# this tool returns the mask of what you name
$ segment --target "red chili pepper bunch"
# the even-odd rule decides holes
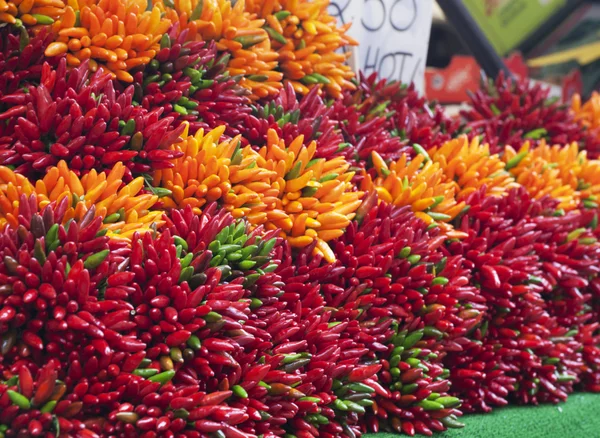
[[[600,391],[600,325],[598,321],[600,320],[600,277],[589,278],[589,285],[588,289],[591,294],[591,301],[588,303],[591,308],[591,317],[587,323],[579,326],[576,338],[583,346],[582,354],[584,363],[584,366],[579,376],[583,387],[588,390],[596,392]],[[595,218],[587,226],[594,231],[594,235],[598,237],[599,229]]]
[[[0,31],[0,101],[6,109],[17,103],[8,98],[2,99],[7,95],[14,93],[20,88],[39,81],[41,76],[43,63],[47,61],[44,54],[47,45],[51,43],[53,39],[52,35],[47,29],[43,28],[36,34],[29,34],[25,28],[18,30],[13,27],[5,26]],[[50,62],[56,62],[62,58],[57,57]]]
[[[561,348],[560,355],[556,352],[552,357],[561,357],[560,363],[562,374],[557,377],[557,382],[551,382],[565,393],[572,392],[573,382],[577,383],[581,374],[589,385],[590,377],[594,382],[597,377],[597,344],[594,344],[597,319],[597,310],[594,305],[598,298],[594,285],[598,278],[598,253],[600,246],[594,236],[597,226],[596,214],[589,209],[546,218],[538,218],[537,225],[542,231],[544,240],[535,248],[542,262],[542,270],[540,277],[546,286],[545,295],[548,305],[548,312],[559,322],[554,334],[556,348]],[[586,349],[584,359],[591,359],[590,363],[582,361],[581,352],[582,348]]]
[[[432,430],[444,430],[446,425],[457,428],[456,411],[452,410],[460,404],[459,400],[445,394],[450,386],[441,362],[443,355],[442,338],[463,333],[459,328],[464,322],[454,312],[458,301],[454,295],[459,291],[460,276],[456,276],[459,258],[444,259],[438,249],[445,238],[438,238],[434,230],[426,231],[426,224],[415,218],[408,208],[394,208],[382,202],[376,207],[368,208],[360,223],[354,222],[333,247],[338,259],[328,278],[320,281],[327,305],[339,308],[336,314],[361,321],[360,339],[369,347],[371,359],[374,352],[383,367],[379,377],[386,392],[377,392],[372,415],[368,415],[367,426],[372,431],[382,430],[399,431],[412,435],[416,432],[430,434]]]
[[[245,220],[234,220],[231,214],[225,210],[217,210],[218,204],[213,202],[206,206],[201,217],[197,216],[189,205],[183,210],[171,210],[169,216],[165,216],[167,226],[176,237],[176,241],[183,247],[180,252],[185,270],[181,279],[187,281],[194,287],[198,281],[206,281],[198,277],[209,267],[216,267],[221,273],[222,282],[228,282],[241,277],[248,297],[252,295],[252,286],[263,276],[272,272],[277,268],[281,253],[281,240],[277,235],[276,230],[267,231],[261,226],[252,229]]]
[[[424,322],[453,337],[462,335],[478,323],[480,318],[466,319],[457,316],[456,305],[469,302],[472,307],[478,299],[477,294],[466,290],[467,280],[461,257],[445,257],[440,249],[445,239],[436,229],[428,229],[425,223],[416,218],[408,207],[397,208],[382,202],[372,208],[368,199],[359,210],[358,221],[352,223],[344,235],[333,246],[338,259],[327,280],[332,283],[328,290],[322,289],[327,305],[339,308],[338,314],[362,321],[376,320],[380,318],[393,318],[399,320],[423,317]]]
[[[65,396],[67,389],[65,383],[59,380],[57,369],[61,367],[56,361],[51,360],[40,368],[23,364],[16,366],[12,375],[5,375],[6,380],[0,386],[0,429],[5,436],[55,436],[61,434],[68,434],[86,437],[98,437],[87,426],[84,422],[77,418],[82,408],[82,402]]]
[[[186,240],[189,249],[211,254],[210,267],[205,274],[192,274],[190,281],[205,281],[200,276],[207,276],[212,272],[221,273],[223,282],[207,295],[205,302],[215,308],[209,315],[214,319],[206,326],[212,326],[212,331],[201,330],[198,334],[201,346],[191,364],[185,363],[176,377],[188,383],[196,380],[206,390],[233,390],[235,397],[227,402],[229,406],[247,413],[240,421],[238,428],[249,433],[268,433],[287,421],[295,406],[296,392],[284,396],[289,378],[300,379],[292,376],[299,366],[286,363],[287,368],[277,370],[283,357],[277,347],[277,343],[287,341],[289,332],[282,329],[288,321],[295,324],[297,319],[292,312],[281,314],[277,311],[285,307],[281,294],[282,279],[273,272],[277,267],[281,251],[281,240],[273,237],[273,233],[260,234],[260,227],[250,233],[244,221],[233,221],[229,213],[219,212],[208,220],[206,211],[201,217],[193,215],[191,207],[181,212],[173,211],[170,222]],[[215,423],[203,425],[201,431],[210,432]],[[273,400],[285,398],[283,407]],[[285,411],[282,423],[278,416],[281,409]],[[215,210],[215,204],[206,208],[209,213]],[[195,265],[199,256],[191,260],[191,266]],[[209,282],[208,278],[200,288],[205,288]],[[218,339],[218,329],[224,336]],[[278,308],[271,309],[271,305],[276,303]],[[280,410],[271,410],[273,404]]]
[[[460,399],[447,395],[451,384],[447,379],[449,374],[440,361],[438,344],[444,334],[431,326],[424,327],[421,318],[417,318],[403,324],[401,329],[397,324],[393,325],[395,333],[390,340],[386,353],[379,355],[383,367],[380,376],[383,387],[389,388],[390,395],[376,397],[372,413],[368,414],[367,425],[373,432],[384,431],[403,433],[412,436],[416,433],[431,436],[432,432],[464,426],[456,420],[462,413],[457,409],[461,403]]]
[[[426,149],[448,141],[453,133],[457,131],[459,122],[447,116],[439,105],[431,104],[418,94],[412,85],[408,87],[398,82],[389,82],[379,79],[375,73],[367,77],[361,75],[357,90],[353,92],[346,92],[343,99],[337,102],[338,109],[353,108],[358,113],[360,126],[354,126],[358,122],[350,115],[344,128],[349,136],[345,140],[352,143],[351,139],[357,139],[356,147],[362,160],[368,160],[373,150],[387,161],[397,160],[403,152],[407,152],[406,147],[416,143],[421,145]],[[379,138],[369,139],[374,133]],[[379,132],[386,131],[387,135]]]
[[[475,192],[468,200],[471,209],[461,218],[461,229],[470,235],[461,242],[451,243],[448,248],[450,252],[464,255],[473,269],[473,281],[478,285],[489,309],[485,318],[486,322],[473,333],[473,339],[460,340],[461,348],[449,352],[446,362],[452,373],[452,391],[465,399],[465,409],[489,411],[492,406],[503,406],[512,396],[522,402],[555,401],[566,397],[566,392],[572,392],[572,384],[581,365],[581,358],[577,351],[579,347],[573,336],[557,319],[543,298],[543,292],[548,282],[543,277],[543,264],[537,247],[544,238],[544,232],[536,223],[536,219],[542,221],[554,210],[556,203],[552,201],[532,201],[523,189],[513,189],[505,198],[485,197],[483,192]]]
[[[580,342],[583,347],[581,352],[584,365],[579,376],[581,382],[581,386],[586,390],[594,392],[600,391],[600,347],[600,335],[598,319],[597,316],[592,323],[579,327],[576,336],[577,341]]]
[[[373,208],[372,199],[367,199],[357,216],[362,223],[353,222],[345,235],[332,245],[338,260],[333,265],[321,264],[318,258],[311,259],[305,255],[310,248],[297,255],[297,267],[286,266],[280,273],[286,279],[285,292],[306,290],[298,298],[302,299],[302,305],[318,305],[325,300],[325,305],[335,310],[332,315],[339,325],[352,321],[347,330],[352,338],[343,340],[342,344],[354,342],[352,353],[367,363],[379,364],[379,357],[383,357],[382,386],[372,379],[364,382],[376,395],[374,409],[379,417],[370,417],[366,426],[371,430],[379,429],[379,420],[391,427],[391,415],[386,424],[387,410],[381,405],[392,406],[395,414],[402,412],[402,418],[408,421],[405,427],[409,432],[445,429],[444,424],[434,419],[418,403],[437,391],[419,391],[415,400],[407,391],[404,404],[397,402],[402,395],[394,385],[399,375],[400,353],[394,350],[394,378],[390,373],[389,358],[394,347],[389,340],[399,331],[400,324],[408,329],[402,334],[415,344],[424,338],[420,345],[405,354],[407,362],[402,362],[403,373],[421,365],[432,372],[424,375],[422,369],[407,374],[407,380],[414,374],[415,387],[422,388],[431,384],[433,389],[448,388],[450,383],[437,378],[445,373],[440,362],[442,356],[441,341],[445,331],[455,330],[459,335],[468,329],[458,329],[463,321],[456,315],[451,315],[458,300],[452,296],[460,291],[460,277],[455,278],[457,257],[445,261],[436,248],[444,241],[425,231],[426,224],[416,219],[407,208],[397,209],[383,203]],[[341,396],[334,403],[344,409],[346,389],[333,381],[334,394]],[[365,399],[370,404],[366,394],[351,394],[349,401]],[[448,417],[456,413],[445,409],[437,418]],[[437,263],[438,277],[428,272]],[[458,426],[456,419],[452,417],[446,421],[452,426]],[[454,405],[458,400],[450,398],[441,400]],[[424,315],[423,319],[414,317],[413,312]],[[445,302],[448,306],[447,312],[443,305],[437,302]],[[431,408],[440,406],[425,402]],[[428,294],[425,302],[422,294]],[[348,357],[342,349],[342,357]],[[399,416],[394,424],[400,424]],[[342,394],[334,392],[341,388]],[[320,289],[321,297],[315,294]]]
[[[539,84],[535,84],[526,79],[515,79],[508,78],[501,72],[495,80],[489,80],[483,83],[480,89],[470,96],[470,109],[460,112],[470,135],[483,135],[483,141],[490,144],[491,153],[499,153],[506,144],[518,148],[527,141],[534,142],[540,139],[546,139],[549,144],[567,144],[582,139],[582,130],[578,125],[568,107],[562,104],[556,99],[550,98],[550,89]]]
[[[286,242],[280,259],[284,261],[274,273],[268,273],[260,277],[252,288],[252,301],[254,309],[244,329],[261,339],[261,343],[257,344],[259,363],[263,362],[271,368],[265,368],[262,403],[266,421],[252,423],[257,433],[269,431],[278,434],[285,433],[284,425],[290,421],[302,436],[360,436],[359,422],[367,407],[372,404],[372,394],[376,391],[386,391],[377,384],[374,375],[381,365],[368,363],[369,348],[357,338],[361,333],[358,321],[353,320],[333,318],[332,310],[324,307],[317,278],[321,278],[333,265],[322,263],[322,256],[310,257],[312,248],[308,247],[299,252],[292,263],[290,247]]]
[[[486,412],[491,410],[491,406],[501,406],[507,404],[507,396],[514,388],[515,378],[508,374],[509,367],[503,361],[503,357],[498,351],[499,345],[492,334],[503,333],[504,327],[492,328],[492,315],[515,311],[516,306],[514,302],[515,290],[521,287],[523,270],[514,271],[508,266],[515,238],[528,231],[524,223],[519,222],[500,209],[506,204],[499,198],[485,197],[485,192],[476,192],[468,199],[471,208],[461,219],[461,229],[469,234],[465,240],[452,242],[447,249],[450,253],[463,255],[473,271],[473,281],[480,286],[481,294],[485,299],[488,310],[484,315],[485,322],[469,335],[456,340],[456,345],[449,350],[446,362],[451,372],[452,392],[464,399],[464,407],[466,411],[480,410]],[[526,278],[528,256],[525,252],[522,258]],[[496,323],[501,325],[503,321],[499,315]],[[519,307],[527,303],[526,299]]]
[[[137,273],[128,287],[134,289],[127,299],[134,305],[134,315],[124,313],[113,324],[125,333],[135,328],[127,349],[145,352],[144,357],[156,362],[167,361],[170,369],[184,367],[179,378],[186,380],[186,371],[195,368],[192,378],[197,383],[198,376],[197,371],[207,379],[215,376],[213,366],[218,368],[232,360],[226,355],[214,354],[209,350],[201,348],[201,342],[213,332],[217,332],[227,323],[237,327],[239,318],[244,319],[248,306],[247,302],[238,302],[243,296],[242,278],[229,284],[221,283],[222,271],[215,267],[208,267],[212,257],[199,253],[183,256],[183,240],[173,238],[168,230],[155,240],[148,234],[134,237],[130,259],[131,271]],[[211,388],[212,383],[204,381],[203,385]],[[232,344],[226,351],[236,348]]]
[[[154,59],[140,71],[133,74],[135,87],[134,100],[149,112],[162,107],[165,116],[173,117],[175,126],[186,120],[190,126],[190,134],[195,134],[201,127],[208,130],[223,125],[227,126],[226,133],[232,137],[240,133],[239,128],[245,116],[250,110],[247,90],[238,85],[238,80],[225,74],[228,58],[225,54],[219,57],[215,42],[188,41],[188,28],[180,32],[178,22],[162,37],[159,51]]]
[[[536,225],[543,232],[542,240],[535,248],[542,262],[543,272],[541,276],[547,283],[546,294],[550,312],[557,318],[560,325],[573,328],[590,321],[593,316],[591,312],[592,296],[594,289],[590,287],[590,282],[598,277],[600,270],[597,261],[600,256],[600,245],[594,235],[597,221],[595,211],[586,209],[556,216],[536,218]]]
[[[251,416],[245,426],[254,433],[280,435],[285,433],[284,425],[295,417],[301,418],[299,404],[294,402],[307,395],[294,388],[302,383],[302,373],[300,369],[305,366],[310,357],[306,351],[307,341],[293,342],[290,338],[301,330],[297,318],[291,311],[279,311],[269,304],[261,305],[253,298],[253,310],[244,326],[241,335],[257,340],[246,347],[248,361],[243,365],[246,370],[250,364],[259,365],[247,373],[250,385],[248,392],[248,403]],[[275,283],[274,288],[281,287]]]
[[[409,151],[402,143],[400,138],[392,135],[386,125],[386,119],[380,116],[368,117],[357,107],[338,100],[333,103],[334,113],[339,121],[339,128],[345,141],[344,148],[337,151],[342,153],[345,158],[355,168],[366,168],[370,166],[372,152],[376,151],[385,159],[390,161],[398,159],[402,154]]]
[[[16,105],[0,114],[0,119],[7,120],[12,136],[4,136],[0,145],[1,164],[15,166],[17,171],[33,179],[45,174],[46,169],[57,164],[61,160],[67,160],[70,169],[80,176],[92,169],[109,171],[116,162],[124,162],[131,172],[137,173],[174,166],[169,160],[182,155],[179,151],[167,150],[178,138],[184,127],[173,128],[173,117],[162,117],[162,108],[149,112],[133,105],[133,85],[120,94],[116,92],[110,76],[100,72],[90,75],[88,66],[85,62],[78,68],[67,71],[66,62],[63,58],[55,70],[48,64],[44,65],[40,84],[7,96]]]
[[[91,308],[115,268],[123,242],[109,240],[100,229],[102,217],[94,217],[94,207],[79,221],[71,221],[62,226],[63,216],[71,200],[64,198],[57,205],[49,204],[38,214],[36,198],[22,195],[20,203],[19,225],[15,228],[6,227],[1,234],[0,258],[5,262],[0,267],[1,296],[0,327],[2,334],[2,356],[7,367],[14,360],[31,358],[37,363],[43,362],[43,357],[55,357],[66,363],[69,353],[104,335],[96,322]],[[109,257],[111,250],[114,255]]]
[[[134,235],[128,259],[128,278],[122,276],[112,282],[109,276],[105,300],[125,302],[135,307],[108,312],[100,319],[119,341],[115,348],[118,354],[127,353],[121,369],[154,382],[163,379],[173,380],[175,385],[192,387],[184,397],[194,396],[176,403],[186,407],[174,408],[166,393],[154,404],[144,400],[145,395],[155,391],[142,385],[136,393],[120,400],[133,404],[124,406],[123,411],[136,413],[129,415],[116,415],[114,427],[126,427],[135,432],[172,430],[160,420],[164,416],[171,420],[180,414],[189,421],[200,421],[193,426],[201,433],[213,432],[218,428],[224,429],[246,422],[259,411],[249,403],[260,390],[260,366],[252,366],[257,354],[246,350],[255,344],[254,337],[244,330],[252,301],[244,298],[248,291],[243,286],[252,282],[252,272],[244,276],[235,273],[241,269],[250,270],[248,260],[256,264],[258,273],[270,270],[269,259],[257,264],[256,257],[268,257],[278,240],[265,235],[259,241],[257,232],[248,233],[246,222],[233,222],[233,217],[223,211],[211,216],[215,209],[213,204],[201,217],[193,214],[191,208],[182,211],[172,210],[165,230],[154,239],[151,234]],[[148,412],[139,409],[140,399],[143,406],[154,409]],[[241,248],[249,249],[240,258],[235,250],[245,251]],[[171,235],[171,231],[181,233],[184,237]],[[241,240],[248,241],[249,245],[242,247]],[[261,252],[267,256],[256,255],[253,251]]]
[[[339,154],[346,145],[338,128],[338,122],[333,118],[334,108],[326,105],[319,93],[318,88],[314,88],[304,96],[298,97],[290,83],[284,85],[282,89],[273,99],[266,103],[253,105],[253,110],[240,127],[244,140],[257,149],[267,144],[267,134],[269,129],[274,129],[280,138],[284,139],[287,145],[301,134],[307,144],[314,139],[317,143],[317,148],[315,156],[319,158],[330,158]]]
[[[175,385],[170,382],[163,383],[160,377],[166,373],[155,374],[148,379],[140,376],[123,373],[117,377],[117,383],[126,387],[124,399],[129,400],[120,402],[107,416],[94,418],[93,422],[89,427],[100,436],[146,437],[157,436],[175,436],[180,433],[187,437],[201,438],[217,430],[240,433],[229,424],[237,424],[248,415],[243,411],[227,406],[223,402],[232,396],[232,391],[219,391],[211,393],[203,393],[197,385]]]
[[[296,323],[293,313],[285,311],[279,314],[288,316],[265,327],[272,337],[274,345],[272,356],[266,356],[266,362],[272,366],[264,380],[270,387],[264,402],[269,408],[271,431],[284,430],[287,417],[298,430],[305,434],[348,437],[360,435],[359,422],[367,407],[372,405],[371,397],[377,382],[369,380],[380,369],[380,364],[361,364],[361,359],[369,351],[364,345],[355,341],[349,336],[356,324],[349,321],[332,321],[330,312],[321,307],[308,310],[307,314]]]

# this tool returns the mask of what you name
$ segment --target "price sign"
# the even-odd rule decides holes
[[[422,92],[433,9],[433,0],[332,0],[328,12],[336,18],[340,24],[353,23],[348,34],[359,42],[358,51],[353,53],[357,67],[367,75],[377,72],[381,78],[409,83],[414,82],[418,89]]]

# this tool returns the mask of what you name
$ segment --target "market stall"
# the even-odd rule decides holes
[[[594,436],[600,381],[600,205],[600,94],[561,100],[545,85],[514,74],[486,37],[471,46],[489,51],[476,60],[488,74],[455,115],[423,96],[433,1],[187,0],[0,0],[0,438],[25,437],[356,438],[366,433],[447,436]],[[482,34],[472,13],[460,2],[447,2],[445,16],[464,25],[462,37]]]

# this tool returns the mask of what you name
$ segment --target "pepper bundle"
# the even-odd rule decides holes
[[[67,7],[60,19],[52,27],[59,37],[47,47],[45,54],[49,57],[65,54],[69,65],[75,67],[88,59],[90,68],[93,72],[100,68],[109,72],[113,77],[131,83],[133,79],[129,71],[149,63],[155,56],[159,48],[157,44],[171,25],[171,21],[162,17],[159,9],[155,7],[147,11],[146,2],[131,0],[109,1],[81,0]]]
[[[23,29],[23,25],[30,26],[41,27],[45,25],[51,24],[63,14],[66,6],[64,2],[60,0],[18,0],[14,2],[10,1],[6,2],[2,5],[0,15],[0,21],[13,25]]]
[[[0,34],[0,294],[0,436],[254,438],[258,437],[355,438],[366,432],[389,431],[413,436],[462,427],[462,412],[487,411],[511,403],[557,403],[576,390],[600,391],[600,293],[599,162],[595,159],[598,95],[585,104],[576,98],[569,109],[549,100],[543,87],[499,78],[474,95],[471,109],[455,119],[408,87],[371,76],[354,79],[338,49],[354,43],[326,12],[327,1],[301,1],[157,0],[149,8],[135,0],[25,1],[4,4]]]
[[[373,151],[372,160],[378,176],[373,181],[367,173],[361,184],[362,191],[375,191],[382,200],[397,206],[410,205],[416,216],[423,220],[429,225],[439,221],[443,223],[452,219],[464,208],[464,203],[456,203],[456,189],[453,183],[444,183],[443,173],[438,163],[433,163],[428,156],[420,154],[408,163],[407,155],[403,155],[398,161],[391,163],[389,167],[377,153]]]
[[[496,79],[484,79],[480,89],[470,97],[470,108],[461,112],[466,128],[473,135],[483,135],[486,142],[490,143],[493,152],[497,152],[507,145],[518,147],[527,141],[534,142],[544,139],[553,144],[565,144],[582,140],[582,147],[587,142],[583,139],[584,133],[577,123],[573,114],[566,105],[561,104],[558,98],[550,98],[550,91],[539,84],[535,84],[525,79],[515,79],[507,78],[501,72]],[[591,152],[596,150],[590,143]]]
[[[596,158],[600,149],[598,125],[598,108],[600,96],[597,92],[593,92],[591,97],[587,102],[583,103],[579,95],[575,95],[572,100],[571,106],[571,110],[577,123],[582,130],[582,143],[589,152],[590,156]]]
[[[162,107],[148,111],[134,105],[132,101],[134,90],[131,86],[117,96],[114,84],[108,75],[98,72],[89,77],[87,61],[67,73],[64,57],[54,70],[48,64],[44,65],[40,84],[5,96],[5,100],[19,104],[2,113],[1,117],[8,118],[19,115],[25,116],[10,120],[6,129],[12,136],[3,136],[0,148],[2,152],[0,164],[14,166],[21,172],[43,176],[50,167],[57,164],[59,160],[68,161],[70,169],[78,175],[83,175],[92,169],[107,170],[119,162],[126,165],[128,174],[146,172],[153,168],[171,167],[167,159],[177,157],[178,153],[164,150],[166,145],[170,146],[183,130],[183,126],[174,129],[172,117],[162,117]]]
[[[419,95],[412,84],[407,86],[398,82],[379,79],[376,72],[367,77],[361,74],[358,79],[358,88],[356,92],[346,92],[342,101],[345,106],[355,108],[364,123],[374,124],[378,118],[386,133],[406,147],[416,143],[422,146],[426,150],[451,139],[458,131],[460,121],[452,118],[445,114],[441,106],[427,101]],[[384,149],[382,143],[371,142],[374,151],[388,159],[394,159],[393,154],[398,152],[398,146],[389,145]],[[371,126],[368,131],[376,131]],[[361,150],[361,154],[368,151]]]
[[[218,50],[227,54],[230,58],[227,63],[229,72],[233,76],[242,76],[241,84],[250,90],[252,99],[264,98],[276,94],[281,87],[282,74],[276,70],[278,58],[277,53],[272,50],[270,40],[266,30],[262,28],[264,21],[259,19],[253,14],[246,10],[245,0],[233,3],[227,0],[199,1],[184,1],[176,0],[172,3],[159,1],[155,3],[165,10],[166,14],[174,23],[178,22],[182,31],[188,30],[187,38],[192,41],[199,40],[216,42]]]
[[[247,9],[265,20],[264,28],[270,37],[273,47],[277,50],[279,57],[279,65],[285,80],[290,82],[298,94],[306,94],[312,87],[321,87],[332,97],[339,98],[346,89],[355,90],[355,85],[350,81],[354,76],[349,66],[344,65],[349,53],[338,53],[338,49],[358,44],[345,33],[349,25],[338,28],[335,18],[329,15],[327,11],[328,2],[323,0],[311,1],[296,1],[276,0],[267,2],[248,0]]]
[[[199,128],[210,129],[226,124],[228,134],[237,135],[239,129],[237,125],[249,111],[247,107],[247,91],[239,85],[239,81],[229,76],[226,71],[227,55],[218,56],[215,43],[187,41],[188,29],[179,32],[179,23],[177,23],[161,38],[159,51],[156,58],[146,65],[143,71],[139,71],[134,74],[134,100],[147,110],[163,109],[166,116],[174,118],[174,124],[178,125],[184,121],[188,122],[193,135]]]
[[[517,153],[512,147],[507,147],[504,156],[508,170],[522,186],[527,188],[530,194],[538,199],[548,195],[560,201],[559,208],[568,211],[577,208],[593,208],[597,207],[596,194],[599,190],[597,179],[599,160],[587,160],[585,151],[579,152],[577,143],[572,143],[563,147],[556,145],[550,147],[543,139],[538,146],[530,150],[530,145],[527,141]]]

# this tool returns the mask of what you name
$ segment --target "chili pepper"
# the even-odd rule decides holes
[[[22,409],[26,410],[30,409],[31,405],[29,400],[26,397],[19,393],[11,390],[7,391],[9,397],[13,404],[17,406]]]
[[[153,382],[157,382],[161,384],[161,385],[166,383],[170,381],[175,375],[175,371],[173,370],[168,370],[170,371],[165,371],[159,374],[154,375],[148,378],[149,381]]]
[[[187,343],[189,347],[195,350],[199,350],[201,347],[201,343],[199,339],[196,335],[192,335],[188,338]]]

